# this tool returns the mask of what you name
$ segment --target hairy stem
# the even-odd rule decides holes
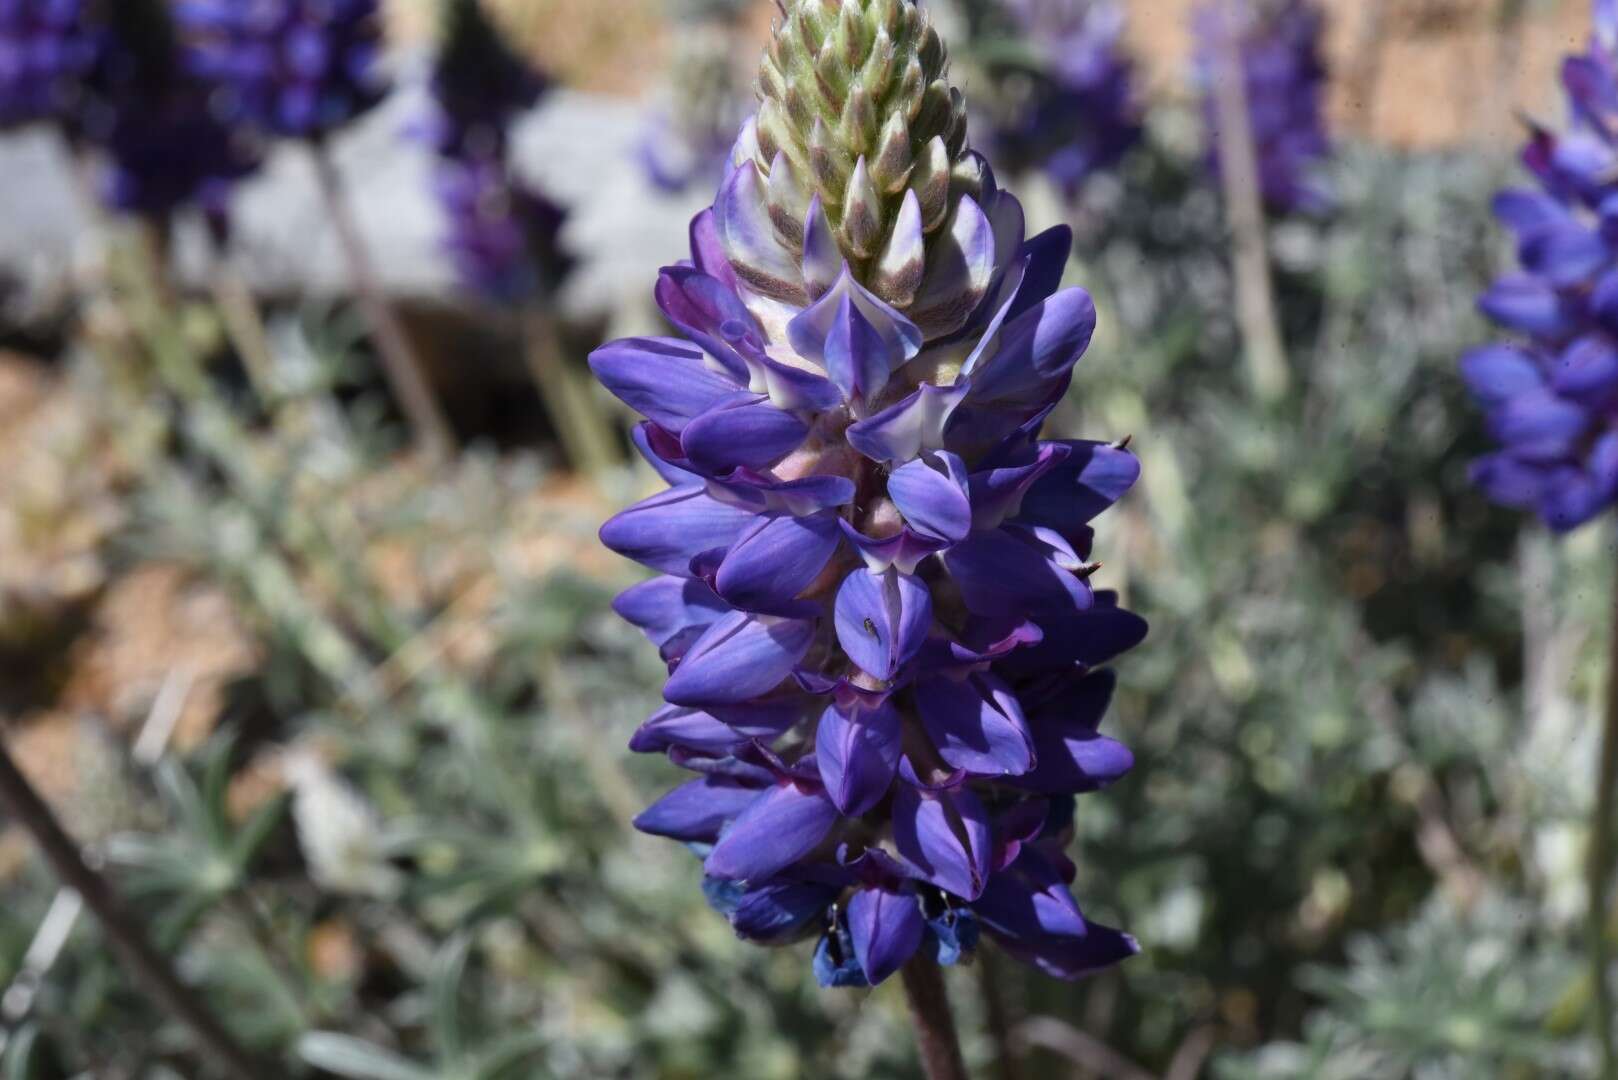
[[[1612,871],[1614,802],[1618,802],[1618,574],[1614,574],[1613,620],[1609,638],[1608,681],[1605,718],[1599,755],[1599,767],[1588,854],[1589,909],[1588,914],[1589,955],[1592,967],[1594,1024],[1600,1051],[1602,1080],[1618,1080],[1618,1048],[1614,1041],[1613,1002],[1609,980],[1610,950],[1607,929]]]
[[[1219,12],[1222,21],[1215,42],[1214,94],[1219,128],[1219,164],[1226,211],[1232,234],[1236,313],[1253,390],[1263,402],[1275,401],[1287,393],[1289,377],[1274,298],[1258,172],[1257,152],[1250,120],[1239,36],[1240,0],[1223,0]]]
[[[455,445],[451,428],[425,378],[424,369],[397,316],[384,295],[365,244],[342,187],[341,180],[328,148],[318,143],[311,148],[321,194],[341,244],[359,304],[372,333],[388,383],[410,423],[419,447],[434,461],[447,458]]]
[[[901,976],[925,1074],[928,1080],[968,1080],[941,970],[933,959],[919,954],[902,969]]]
[[[236,1080],[268,1080],[270,1074],[244,1050],[209,1011],[192,989],[182,983],[166,959],[157,952],[141,927],[119,899],[109,882],[85,862],[81,852],[13,761],[7,749],[0,744],[0,803],[11,817],[29,833],[62,883],[77,892],[101,925],[110,945],[130,974],[140,981],[168,1013],[189,1028],[211,1060]]]

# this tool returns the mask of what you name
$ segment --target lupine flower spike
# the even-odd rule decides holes
[[[1146,625],[1092,585],[1092,520],[1128,490],[1139,474],[1135,458],[1111,444],[1038,437],[1092,337],[1097,312],[1083,289],[1059,287],[1072,241],[1065,227],[1026,238],[1022,208],[967,143],[965,101],[947,82],[945,44],[910,0],[795,0],[760,65],[758,114],[743,128],[716,203],[693,220],[691,262],[663,269],[654,294],[676,335],[616,341],[594,352],[590,365],[609,389],[647,419],[634,432],[639,449],[670,487],[606,523],[604,543],[659,574],[618,597],[615,610],[646,632],[669,665],[665,702],[630,743],[696,774],[640,815],[639,829],[689,844],[704,860],[709,898],[743,938],[770,945],[814,937],[813,971],[824,986],[876,985],[917,957],[949,965],[972,954],[982,934],[1043,971],[1068,979],[1112,965],[1137,951],[1129,935],[1086,919],[1069,889],[1078,870],[1066,856],[1077,794],[1107,786],[1132,766],[1130,751],[1097,731],[1114,684],[1102,665],[1143,639]]]
[[[435,188],[449,227],[445,245],[466,288],[489,300],[507,303],[522,301],[566,271],[566,262],[559,253],[558,238],[564,216],[560,207],[513,176],[507,162],[510,126],[516,116],[535,105],[547,88],[546,79],[507,46],[477,0],[450,0],[445,6],[443,35],[432,78],[434,112],[428,123],[428,139],[436,151]]]
[[[1502,448],[1473,464],[1473,481],[1500,504],[1534,511],[1553,529],[1568,531],[1609,508],[1618,497],[1618,429],[1612,407],[1618,399],[1618,255],[1610,222],[1618,183],[1618,4],[1604,0],[1597,3],[1597,33],[1584,54],[1568,58],[1562,73],[1570,104],[1571,123],[1562,133],[1534,123],[1522,159],[1540,187],[1501,191],[1494,203],[1496,216],[1517,238],[1520,269],[1497,280],[1479,301],[1484,313],[1516,338],[1477,349],[1462,360],[1463,375],[1488,416],[1488,428]]]
[[[311,148],[321,193],[347,260],[356,291],[394,395],[409,419],[418,441],[430,458],[443,457],[453,445],[453,434],[403,328],[384,295],[329,151],[330,137],[381,102],[387,87],[381,71],[382,24],[379,0],[178,0],[176,10],[185,32],[187,61],[193,70],[218,85],[216,112],[265,136],[301,140]]]
[[[52,122],[74,126],[83,104],[87,80],[97,59],[100,36],[94,31],[87,16],[87,0],[0,0],[0,131],[38,122]]]
[[[218,231],[225,228],[228,196],[233,183],[258,168],[258,153],[252,143],[223,123],[210,107],[210,85],[185,69],[173,20],[162,0],[126,0],[107,6],[105,20],[92,24],[98,48],[83,107],[71,124],[71,131],[104,149],[109,160],[102,191],[103,200],[114,209],[163,224],[174,211],[193,204],[201,207]]]
[[[1042,167],[1069,200],[1077,197],[1089,177],[1114,165],[1141,139],[1141,107],[1134,90],[1132,66],[1123,47],[1125,12],[1114,0],[1004,0],[1009,13],[1042,62],[1027,96],[993,132],[993,147],[1013,162]]]
[[[1331,151],[1323,114],[1327,72],[1322,53],[1324,18],[1311,0],[1284,0],[1266,9],[1253,0],[1215,0],[1197,11],[1197,73],[1203,88],[1209,169],[1220,172],[1223,140],[1214,84],[1220,69],[1220,37],[1230,32],[1237,40],[1248,117],[1256,158],[1259,187],[1267,207],[1276,212],[1316,213],[1331,207],[1330,191],[1317,170]]]
[[[1539,187],[1501,191],[1493,203],[1496,216],[1515,236],[1520,269],[1497,280],[1479,301],[1481,310],[1514,337],[1472,350],[1461,362],[1463,376],[1487,416],[1487,428],[1501,448],[1473,463],[1472,480],[1495,503],[1534,512],[1553,530],[1567,532],[1610,510],[1618,496],[1618,245],[1613,226],[1618,205],[1618,0],[1593,0],[1594,34],[1585,52],[1566,58],[1561,72],[1571,118],[1562,132],[1532,122],[1521,159]],[[1614,814],[1618,811],[1618,622],[1614,622],[1608,676],[1608,698],[1591,824],[1588,872],[1592,1013],[1604,1077],[1618,1077],[1618,1042],[1613,1023],[1615,1005],[1610,986],[1610,912]]]

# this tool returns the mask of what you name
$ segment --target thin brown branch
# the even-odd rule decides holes
[[[1017,1029],[1016,1038],[1022,1045],[1043,1047],[1067,1058],[1074,1063],[1110,1080],[1159,1080],[1155,1076],[1099,1039],[1054,1017],[1040,1016],[1027,1020]]]
[[[10,816],[30,834],[55,873],[66,886],[73,889],[99,921],[111,947],[131,975],[144,984],[160,1006],[189,1029],[212,1062],[237,1080],[269,1080],[271,1074],[236,1042],[191,989],[182,983],[167,960],[155,950],[137,920],[128,912],[108,881],[86,863],[78,845],[72,840],[14,762],[8,750],[0,744],[0,802]]]
[[[454,447],[454,435],[425,376],[424,368],[398,318],[384,294],[361,233],[343,189],[341,178],[327,146],[317,144],[311,147],[319,188],[348,265],[355,293],[371,331],[388,383],[409,421],[419,448],[435,461],[446,459]]]

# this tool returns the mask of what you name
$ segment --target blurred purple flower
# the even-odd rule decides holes
[[[566,272],[567,264],[558,253],[558,233],[564,218],[562,210],[541,194],[524,188],[493,162],[466,158],[445,158],[436,165],[435,191],[448,223],[445,246],[464,285],[481,296],[499,302],[518,302]]]
[[[1331,197],[1317,170],[1332,149],[1325,129],[1324,107],[1327,71],[1322,53],[1323,16],[1310,0],[1286,0],[1267,7],[1245,0],[1232,13],[1215,6],[1204,6],[1196,11],[1197,75],[1202,88],[1208,139],[1208,163],[1215,174],[1221,170],[1221,128],[1214,88],[1219,69],[1218,44],[1227,31],[1237,34],[1249,121],[1252,130],[1260,190],[1266,205],[1279,212],[1317,213],[1331,207]],[[1227,29],[1227,15],[1236,25]]]
[[[693,219],[691,261],[663,269],[653,295],[678,335],[624,339],[596,349],[589,362],[604,386],[644,417],[635,444],[670,487],[606,522],[602,542],[659,574],[619,595],[614,610],[645,632],[669,667],[665,703],[632,738],[632,749],[661,752],[696,775],[637,817],[637,828],[689,844],[704,857],[709,896],[742,937],[772,944],[820,932],[813,968],[823,985],[878,984],[919,952],[949,964],[972,951],[981,931],[1043,970],[1073,978],[1136,952],[1130,937],[1084,918],[1068,887],[1072,795],[1108,786],[1132,767],[1130,751],[1097,731],[1114,685],[1103,665],[1144,638],[1146,624],[1090,585],[1091,521],[1134,485],[1139,463],[1120,445],[1038,438],[1092,336],[1096,309],[1083,289],[1059,289],[1072,239],[1065,227],[1026,237],[1022,207],[964,141],[964,103],[943,82],[944,47],[909,0],[866,0],[845,11],[845,40],[893,44],[894,64],[846,62],[861,75],[846,124],[814,103],[792,116],[780,72],[822,52],[819,0],[798,0],[763,65],[761,112],[745,127],[714,206]],[[818,175],[792,165],[812,140],[822,156]],[[873,161],[844,152],[882,131]],[[910,95],[942,107],[911,109]],[[846,193],[829,212],[828,191]]]
[[[187,65],[193,74],[217,86],[215,109],[225,122],[246,124],[266,134],[292,138],[321,138],[378,104],[386,90],[379,68],[382,28],[378,0],[178,0],[174,9],[184,34]]]
[[[1141,107],[1135,92],[1133,66],[1123,47],[1124,10],[1112,0],[1005,0],[1006,7],[1042,62],[1028,97],[1017,106],[1011,119],[998,122],[989,136],[997,153],[1007,161],[1043,168],[1069,199],[1076,197],[1089,177],[1116,164],[1139,141],[1142,132]]]
[[[225,227],[226,200],[233,184],[259,166],[258,150],[244,134],[225,125],[211,106],[212,87],[182,66],[174,24],[161,0],[119,0],[99,26],[97,62],[88,79],[86,101],[75,123],[76,131],[108,156],[101,195],[108,205],[123,212],[160,218],[188,205],[197,205],[220,230]]]
[[[478,0],[449,0],[446,6],[441,46],[433,67],[431,86],[436,112],[430,123],[429,139],[438,151],[446,155],[503,156],[509,127],[516,117],[534,106],[551,86],[548,80],[506,43]]]
[[[84,101],[85,83],[97,59],[99,35],[88,19],[87,0],[0,0],[0,130],[41,121],[54,121],[70,128],[76,125]]]
[[[548,81],[508,46],[477,0],[448,0],[440,47],[432,71],[433,110],[424,132],[436,154],[435,193],[446,217],[447,231],[444,244],[466,289],[499,303],[518,303],[556,282],[570,263],[560,252],[558,240],[565,213],[558,206],[514,177],[507,161],[509,126],[520,113],[533,106],[548,88]]]
[[[1498,325],[1519,335],[1517,341],[1484,345],[1462,359],[1462,372],[1501,449],[1473,463],[1472,479],[1491,499],[1506,506],[1534,510],[1552,528],[1566,531],[1591,519],[1618,500],[1618,167],[1618,0],[1594,0],[1595,33],[1586,51],[1565,60],[1562,76],[1570,107],[1570,123],[1562,133],[1535,124],[1521,157],[1540,188],[1504,190],[1494,200],[1495,215],[1516,237],[1520,270],[1502,277],[1479,299],[1480,309]]]

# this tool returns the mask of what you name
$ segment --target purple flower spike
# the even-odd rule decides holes
[[[30,0],[0,4],[0,131],[38,122],[52,122],[73,130],[79,125],[89,78],[100,54],[101,38],[89,19],[90,0]]]
[[[1139,142],[1143,128],[1133,66],[1123,48],[1125,9],[1113,0],[1005,0],[1018,28],[1035,49],[1036,61],[1026,94],[991,113],[993,147],[1009,164],[1041,167],[1069,199],[1076,198],[1090,178],[1114,166]]]
[[[1500,448],[1472,464],[1472,480],[1493,502],[1534,512],[1555,531],[1568,531],[1599,515],[1618,501],[1618,264],[1618,233],[1612,228],[1618,188],[1618,8],[1608,0],[1596,0],[1594,34],[1583,54],[1569,57],[1562,72],[1572,120],[1562,133],[1535,125],[1521,158],[1541,190],[1505,190],[1494,198],[1494,214],[1515,239],[1520,270],[1500,277],[1479,299],[1480,310],[1518,340],[1484,345],[1461,358],[1461,373]]]
[[[269,135],[296,138],[321,138],[378,104],[386,88],[377,63],[381,50],[382,21],[378,0],[180,0],[175,10],[185,38],[187,64],[196,75],[223,88],[219,104],[231,122],[243,122]]]
[[[707,897],[745,939],[780,945],[818,928],[812,970],[824,986],[877,985],[918,955],[951,964],[971,955],[983,931],[1020,959],[1072,978],[1127,956],[1126,938],[1082,921],[1061,845],[1076,793],[1103,790],[1133,764],[1128,749],[1099,731],[1114,681],[1103,666],[1144,638],[1145,623],[1090,586],[1094,520],[1128,492],[1141,470],[1121,445],[1038,438],[1095,332],[1096,307],[1084,290],[1060,288],[1072,242],[1066,228],[1026,238],[1022,209],[965,142],[964,114],[943,78],[943,45],[912,0],[846,0],[839,20],[822,20],[823,0],[789,0],[786,27],[762,65],[760,112],[744,126],[714,204],[691,224],[692,260],[661,272],[654,295],[675,336],[623,339],[595,350],[589,364],[607,389],[641,416],[634,444],[668,486],[605,523],[602,542],[659,575],[620,594],[614,610],[646,634],[670,668],[661,707],[635,732],[630,745],[700,774],[642,814],[638,827],[704,848]],[[786,74],[823,55],[821,33],[840,33],[841,48],[884,48],[882,62],[848,67],[875,117],[799,116],[786,106]],[[1582,393],[1604,384],[1602,360],[1592,353],[1576,380]]]
[[[1331,152],[1323,115],[1327,73],[1323,58],[1324,17],[1311,0],[1289,0],[1263,15],[1257,5],[1247,4],[1233,16],[1216,4],[1198,9],[1196,16],[1197,39],[1201,44],[1197,57],[1197,69],[1204,96],[1204,113],[1208,130],[1208,165],[1215,173],[1219,172],[1222,139],[1214,90],[1220,67],[1217,45],[1226,34],[1236,34],[1247,108],[1257,162],[1259,188],[1266,204],[1280,212],[1318,213],[1331,207],[1331,195],[1318,174],[1319,165]]]

